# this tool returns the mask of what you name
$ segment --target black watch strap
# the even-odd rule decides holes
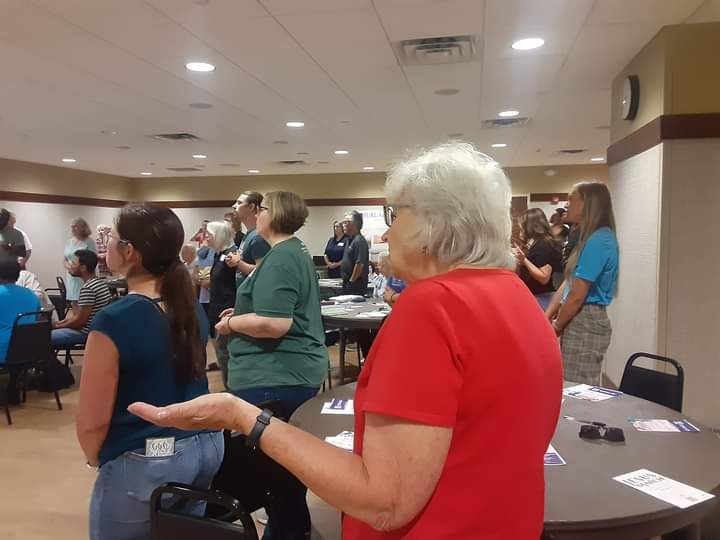
[[[256,419],[256,423],[247,437],[245,445],[253,450],[257,450],[259,446],[259,441],[261,436],[265,429],[270,423],[273,413],[273,412],[268,409],[263,409]]]

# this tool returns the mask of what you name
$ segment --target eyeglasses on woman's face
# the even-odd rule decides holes
[[[411,205],[407,205],[389,204],[391,205],[384,205],[383,208],[385,222],[388,227],[392,226],[392,224],[397,218],[397,211],[402,208],[407,208]]]

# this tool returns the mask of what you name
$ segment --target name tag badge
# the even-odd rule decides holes
[[[224,262],[226,259],[227,258],[225,254],[223,254],[219,257],[219,261],[222,262]]]
[[[343,242],[336,244],[340,247],[343,247],[344,246],[344,242]]]
[[[166,457],[174,455],[175,451],[175,437],[169,437],[167,438],[150,438],[146,439],[145,455],[148,457]]]

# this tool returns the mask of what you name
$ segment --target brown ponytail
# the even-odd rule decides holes
[[[186,383],[204,376],[206,359],[200,337],[195,292],[190,276],[178,258],[184,241],[184,230],[178,217],[172,210],[143,204],[127,205],[121,210],[116,222],[116,227],[121,239],[131,244],[142,256],[143,268],[156,277],[162,277],[161,295],[169,321],[175,373],[178,381]]]

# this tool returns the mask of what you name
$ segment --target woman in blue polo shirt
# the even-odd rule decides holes
[[[343,232],[343,228],[340,222],[336,221],[333,224],[333,236],[329,239],[324,253],[324,257],[328,270],[328,278],[341,278],[341,271],[340,267],[344,251],[349,239]]]
[[[597,182],[583,182],[574,186],[569,198],[568,221],[578,223],[580,228],[580,238],[567,263],[565,283],[559,290],[546,312],[559,336],[563,358],[565,379],[576,382],[597,385],[601,383],[602,361],[611,341],[611,325],[606,311],[615,296],[619,269],[619,249],[611,198],[607,186]]]

